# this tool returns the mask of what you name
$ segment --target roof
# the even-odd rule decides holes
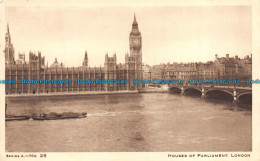
[[[57,59],[56,57],[54,63],[49,67],[52,68],[59,68],[64,67],[64,64],[63,63],[59,64],[57,60]]]

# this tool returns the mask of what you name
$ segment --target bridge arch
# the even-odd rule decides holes
[[[201,92],[203,91],[199,88],[193,87],[188,87],[183,90],[185,91],[191,89],[197,90]]]
[[[205,94],[206,98],[212,98],[222,100],[228,100],[233,101],[234,99],[233,92],[227,90],[219,89],[210,89],[206,91]]]
[[[170,87],[169,90],[171,93],[175,93],[179,94],[183,91],[182,90],[180,87],[172,86],[174,87]]]
[[[240,93],[237,97],[238,102],[241,103],[251,103],[252,105],[252,92],[243,92],[245,93]]]
[[[196,96],[201,96],[202,94],[202,90],[200,88],[192,87],[188,87],[184,89],[184,93],[185,95]]]
[[[238,100],[241,96],[246,95],[252,95],[252,92],[243,92],[245,93],[240,93],[237,97]]]

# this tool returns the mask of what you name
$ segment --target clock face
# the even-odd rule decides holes
[[[135,39],[134,42],[135,43],[137,44],[139,41],[138,39]]]

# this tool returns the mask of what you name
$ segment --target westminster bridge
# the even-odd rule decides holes
[[[222,99],[226,100],[233,101],[234,104],[241,103],[251,103],[252,105],[252,87],[247,87],[227,86],[215,86],[203,85],[199,86],[185,85],[169,85],[169,88],[168,88],[171,93],[177,93],[183,95],[199,96],[202,98],[218,99]]]

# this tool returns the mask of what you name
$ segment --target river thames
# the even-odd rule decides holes
[[[5,123],[6,151],[11,152],[140,152],[183,152],[187,151],[191,152],[208,151],[252,151],[252,111],[241,109],[233,110],[231,103],[216,103],[199,98],[176,95],[168,93],[145,93],[143,94],[126,94],[104,95],[68,96],[44,97],[10,98],[5,99],[8,106],[7,114],[12,115],[30,115],[34,113],[67,112],[88,112],[87,118],[77,119],[36,121],[37,120],[13,121],[9,121]]]

